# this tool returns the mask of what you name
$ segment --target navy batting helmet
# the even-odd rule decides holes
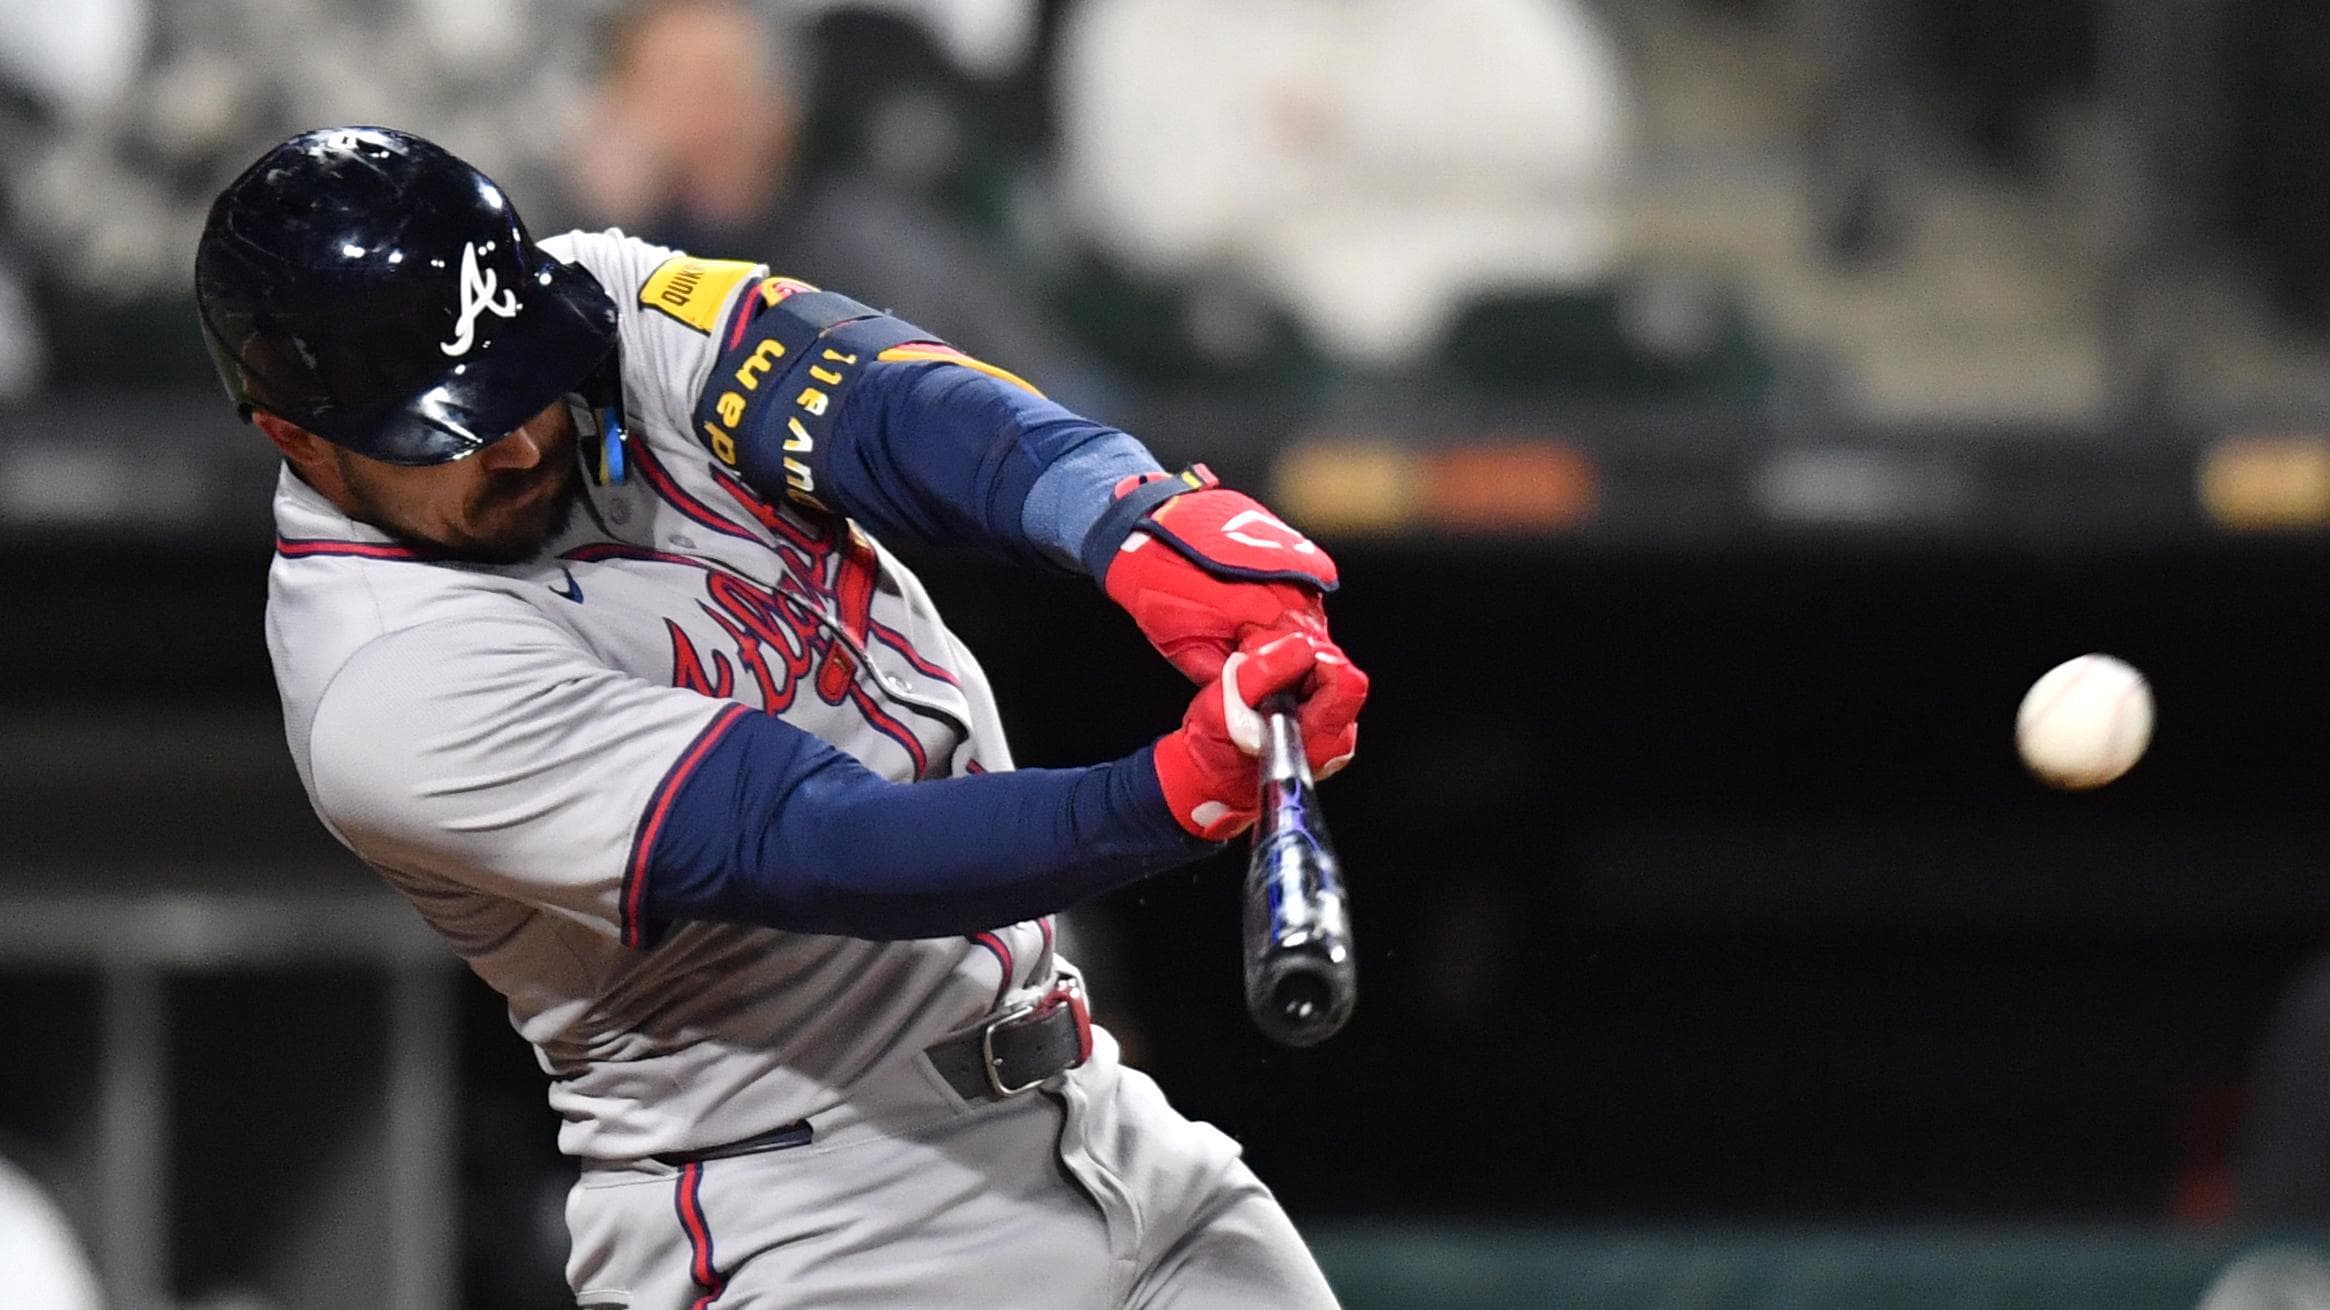
[[[243,417],[264,409],[358,454],[404,466],[457,460],[503,437],[569,392],[605,405],[615,374],[617,307],[590,273],[540,251],[502,190],[482,173],[429,141],[390,128],[350,127],[303,132],[274,147],[221,192],[210,211],[196,257],[196,294],[203,330],[222,378]]]

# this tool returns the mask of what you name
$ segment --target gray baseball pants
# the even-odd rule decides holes
[[[1258,1310],[1334,1310],[1335,1296],[1290,1221],[1224,1133],[1173,1111],[1151,1078],[1119,1064],[1114,1040],[1096,1028],[1092,1059],[1036,1092],[1000,1101],[966,1102],[918,1054],[813,1122],[809,1145],[677,1165],[648,1161],[587,1163],[566,1207],[573,1245],[567,1273],[582,1310],[770,1310],[775,1307],[928,1307],[932,1310]]]

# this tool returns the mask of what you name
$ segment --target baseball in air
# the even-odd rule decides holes
[[[2033,774],[2050,785],[2075,790],[2099,787],[2126,773],[2143,755],[2152,733],[2155,704],[2144,676],[2124,661],[2105,654],[2086,654],[2060,664],[2039,678],[2022,699],[2016,722],[2016,744],[2022,759]]]

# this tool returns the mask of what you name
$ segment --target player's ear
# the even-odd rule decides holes
[[[338,449],[316,434],[279,416],[255,409],[251,416],[253,424],[279,449],[294,472],[304,481],[338,504],[347,493],[346,479],[337,457]]]
[[[312,483],[330,469],[333,444],[281,415],[271,415],[264,410],[252,410],[252,426],[265,434],[300,473]]]
[[[322,455],[323,439],[286,419],[263,410],[253,410],[250,420],[284,455],[295,463],[304,465]]]

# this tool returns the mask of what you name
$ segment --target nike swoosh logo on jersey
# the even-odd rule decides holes
[[[567,584],[563,587],[550,583],[549,588],[553,593],[578,604],[583,603],[584,598],[582,590],[569,569],[562,565],[560,570]]]

